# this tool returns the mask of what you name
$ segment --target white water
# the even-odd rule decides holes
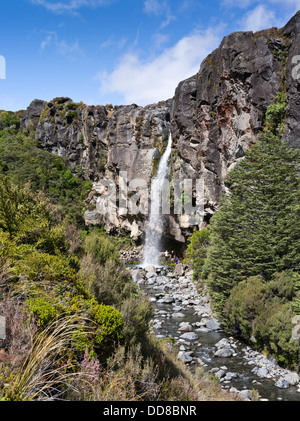
[[[151,201],[149,221],[147,225],[146,232],[144,251],[142,266],[152,265],[155,266],[159,266],[159,256],[163,231],[162,198],[161,200],[164,180],[167,179],[170,172],[170,166],[169,159],[171,154],[172,138],[170,133],[167,147],[160,160],[156,177],[152,180],[151,187]]]

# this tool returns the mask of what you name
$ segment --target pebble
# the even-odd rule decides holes
[[[256,372],[256,375],[259,377],[267,377],[267,376],[269,372],[268,372],[267,368],[263,367],[259,368]]]
[[[251,400],[251,394],[250,390],[245,390],[238,392],[238,395],[242,398],[249,401]]]
[[[183,351],[180,351],[177,356],[178,359],[186,363],[188,363],[192,362],[193,358],[187,353]]]
[[[220,328],[220,325],[217,320],[213,318],[214,319],[209,320],[206,324],[206,328],[212,330],[216,330]]]
[[[231,357],[233,355],[233,351],[229,348],[221,348],[219,349],[214,354],[214,356],[218,357],[227,358]]]
[[[289,373],[284,376],[284,380],[288,382],[289,384],[294,386],[298,384],[299,382],[299,375],[296,373]]]
[[[192,326],[188,323],[183,322],[183,324],[182,322],[178,330],[178,331],[183,332],[191,332],[192,330]]]
[[[185,318],[185,315],[182,313],[179,312],[177,313],[172,314],[172,317],[175,318]]]
[[[205,328],[206,327],[202,327],[195,330],[200,333],[205,333],[209,332],[209,329]]]
[[[282,378],[280,378],[275,384],[276,387],[284,389],[288,388],[290,385],[290,383]]]
[[[215,374],[215,376],[219,378],[220,379],[224,377],[225,377],[226,372],[223,370],[218,370]]]

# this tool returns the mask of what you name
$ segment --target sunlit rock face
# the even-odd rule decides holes
[[[128,181],[136,179],[143,180],[148,188],[139,190],[142,205],[147,204],[150,184],[171,131],[172,136],[171,171],[171,180],[191,179],[204,181],[204,219],[196,227],[204,226],[216,209],[221,193],[227,190],[224,181],[230,170],[236,166],[252,143],[258,136],[264,123],[266,109],[273,101],[278,91],[285,89],[287,102],[287,118],[285,136],[291,147],[300,147],[299,133],[300,129],[300,80],[297,71],[297,57],[300,53],[300,13],[298,12],[282,29],[273,28],[258,32],[236,32],[225,37],[218,48],[203,61],[197,74],[179,84],[172,99],[144,107],[133,104],[124,106],[87,106],[83,104],[74,104],[70,98],[57,98],[48,103],[38,100],[33,101],[25,113],[21,126],[22,130],[35,130],[37,138],[44,149],[63,157],[71,170],[94,183],[94,187],[86,201],[87,209],[85,215],[86,223],[90,225],[104,224],[107,231],[129,232],[133,238],[142,238],[148,216],[146,212],[134,214],[129,209],[120,211],[119,201],[124,199],[120,193],[120,173],[126,172]],[[169,237],[183,243],[195,227],[187,216],[171,214],[165,218],[165,231]],[[107,198],[101,182],[108,179],[116,188],[115,211],[104,215],[98,214],[99,207]]]

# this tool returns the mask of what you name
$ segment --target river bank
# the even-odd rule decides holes
[[[236,393],[247,400],[251,400],[254,396],[260,400],[274,401],[278,400],[291,401],[300,400],[300,393],[299,374],[279,367],[274,358],[265,356],[235,338],[227,336],[217,318],[212,312],[209,297],[205,292],[198,293],[192,278],[194,273],[183,265],[177,265],[173,270],[168,267],[155,268],[153,265],[142,268],[138,266],[131,268],[132,277],[135,283],[147,294],[153,304],[155,312],[151,327],[153,333],[159,338],[169,337],[174,338],[178,348],[178,359],[182,360],[192,370],[198,363],[207,371],[215,375],[219,380],[222,387],[232,393]]]

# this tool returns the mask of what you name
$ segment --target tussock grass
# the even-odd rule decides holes
[[[68,380],[75,374],[70,372],[73,368],[73,362],[68,357],[68,350],[72,341],[74,330],[78,329],[78,323],[84,325],[84,320],[79,320],[78,316],[73,316],[60,319],[52,323],[45,329],[37,334],[33,340],[32,344],[18,372],[15,376],[5,396],[6,400],[21,401],[44,400],[52,400],[57,399],[62,395],[63,391],[62,385],[67,386],[72,384]]]

